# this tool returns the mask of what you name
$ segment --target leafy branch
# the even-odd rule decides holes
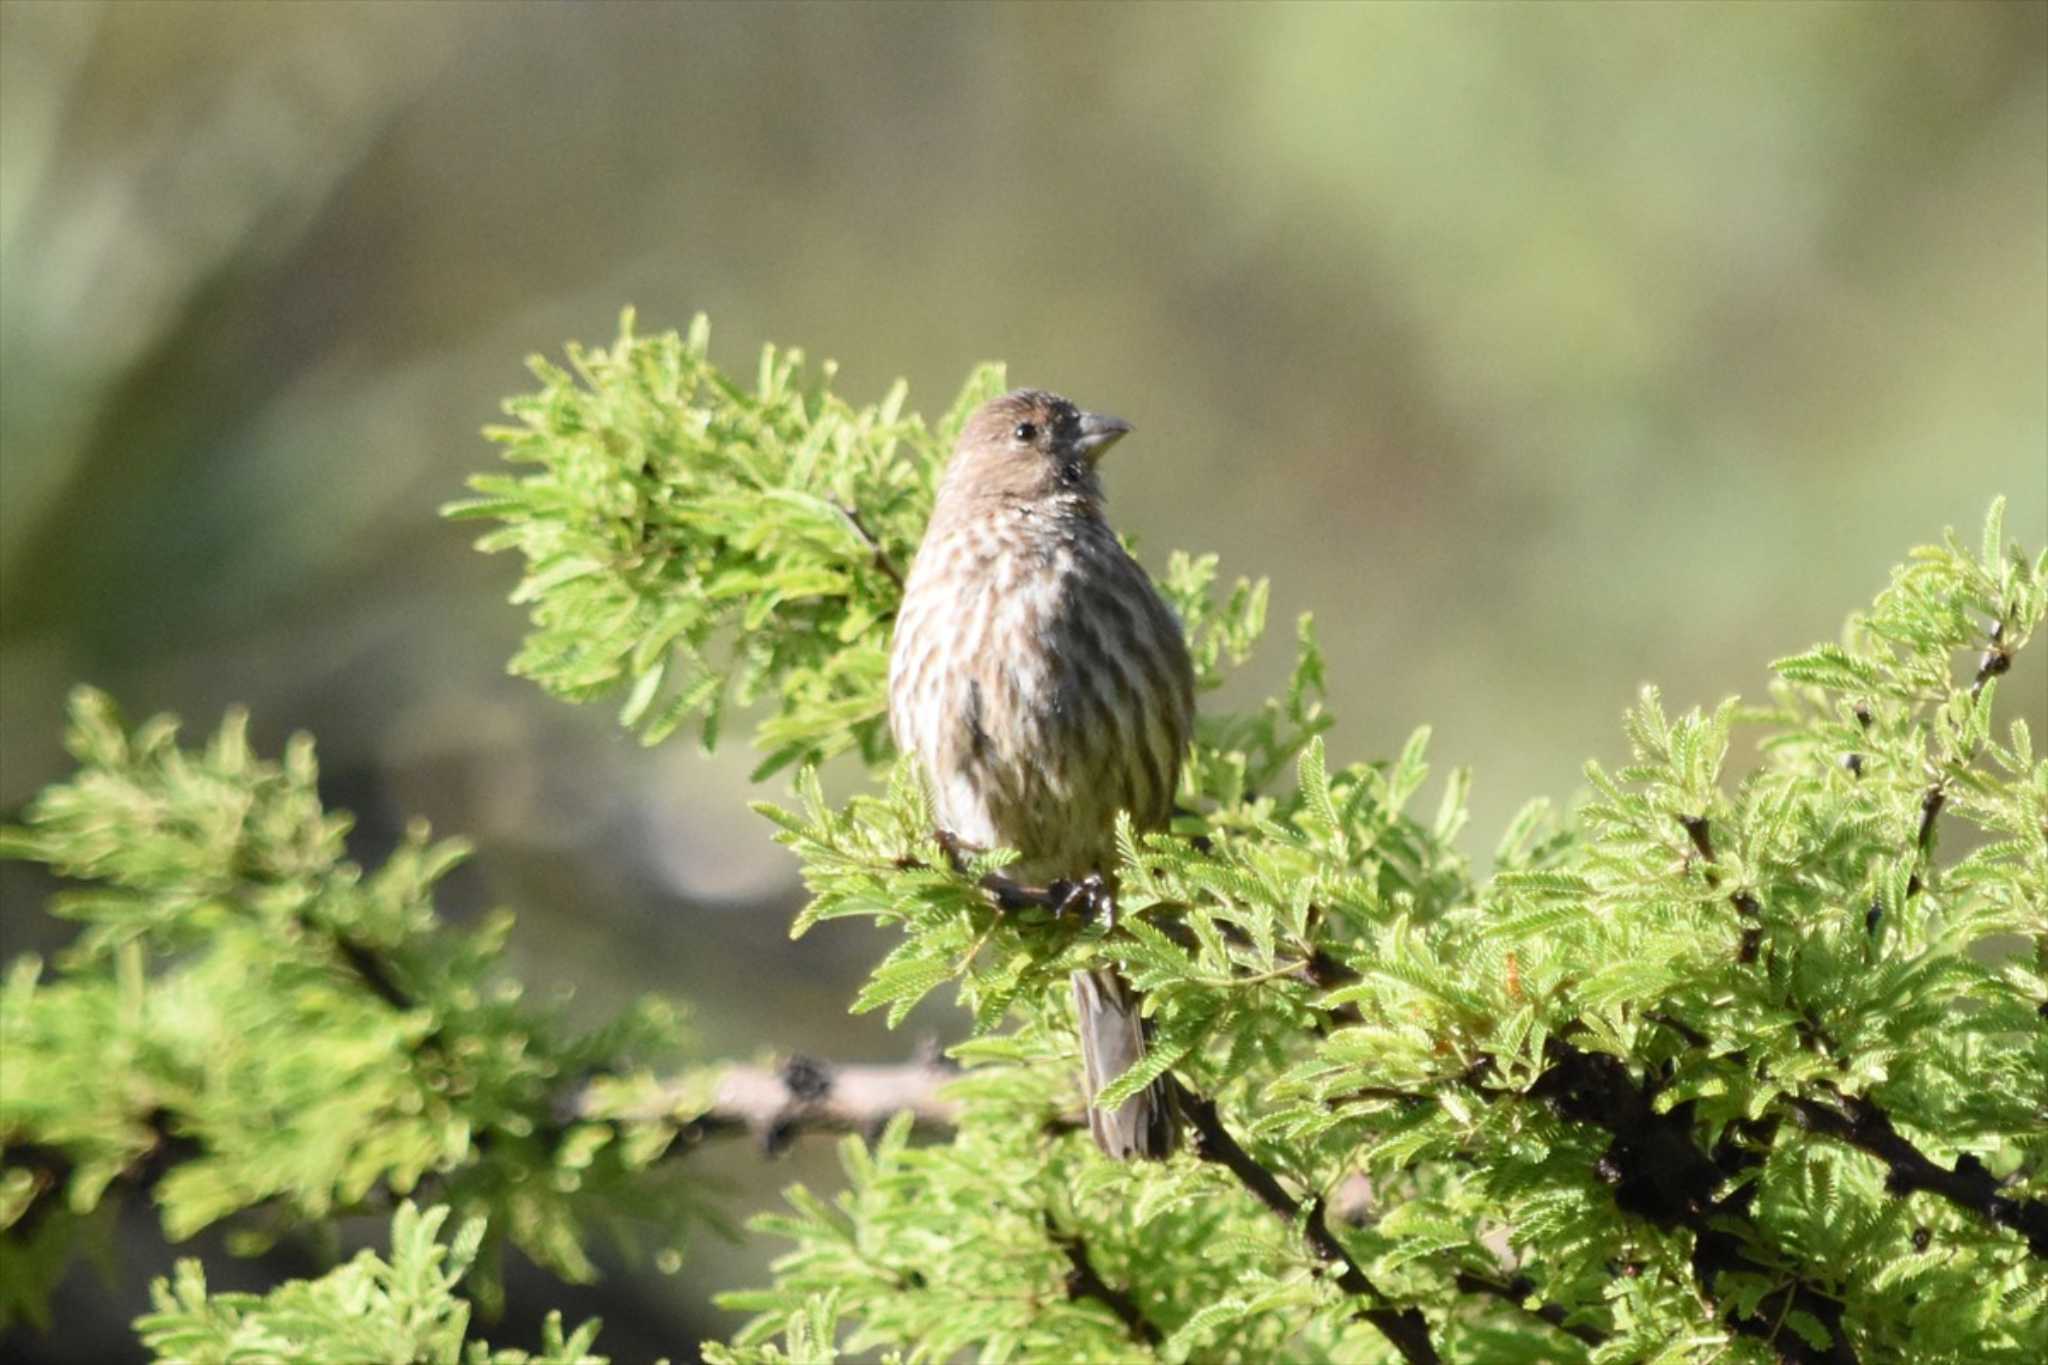
[[[1337,1284],[1348,1294],[1364,1298],[1372,1305],[1361,1309],[1359,1314],[1379,1331],[1411,1365],[1431,1365],[1440,1359],[1431,1341],[1426,1321],[1418,1310],[1386,1308],[1386,1297],[1370,1280],[1331,1233],[1320,1199],[1306,1211],[1231,1135],[1221,1121],[1213,1101],[1184,1097],[1184,1109],[1195,1131],[1195,1150],[1202,1159],[1222,1165],[1248,1190],[1288,1226],[1300,1225],[1317,1258],[1337,1266]]]
[[[485,1238],[482,1219],[465,1223],[446,1244],[438,1236],[449,1215],[445,1207],[422,1212],[406,1201],[393,1214],[389,1260],[368,1250],[317,1280],[292,1282],[267,1295],[208,1292],[202,1266],[195,1260],[181,1260],[175,1275],[155,1286],[155,1310],[135,1323],[141,1342],[161,1359],[178,1361],[284,1359],[326,1365],[373,1360],[433,1361],[467,1365],[603,1365],[603,1358],[590,1354],[599,1326],[594,1320],[565,1335],[559,1313],[547,1317],[540,1351],[496,1350],[467,1336],[472,1305],[455,1291],[475,1266]]]
[[[1492,878],[1478,879],[1459,852],[1465,777],[1452,773],[1432,819],[1408,811],[1428,775],[1423,732],[1391,763],[1332,765],[1323,747],[1322,664],[1306,622],[1288,693],[1248,713],[1207,713],[1187,765],[1173,834],[1122,839],[1118,922],[1080,925],[1042,905],[988,899],[1001,854],[955,869],[933,839],[920,792],[900,769],[884,792],[835,805],[803,774],[794,806],[766,805],[813,893],[796,929],[844,916],[869,919],[898,936],[855,1005],[897,1018],[948,982],[974,1018],[957,1143],[980,1144],[999,1117],[1037,1140],[986,1158],[1015,1172],[1066,1167],[1051,1119],[1070,1112],[1068,1034],[1056,984],[1068,971],[1113,958],[1151,1002],[1150,1059],[1102,1092],[1108,1103],[1168,1070],[1228,1111],[1282,1167],[1239,1182],[1303,1225],[1290,1249],[1240,1227],[1234,1292],[1144,1300],[1170,1358],[1194,1349],[1346,1353],[1362,1348],[1343,1326],[1362,1304],[1424,1324],[1430,1348],[1454,1355],[1483,1321],[1468,1300],[1508,1301],[1606,1359],[1653,1353],[1674,1337],[1793,1360],[1855,1358],[1905,1339],[1931,1360],[1966,1339],[1918,1305],[1941,1302],[1949,1324],[1979,1323],[1970,1358],[2020,1349],[2032,1250],[2005,1231],[2039,1201],[2042,1064],[2027,1042],[2048,983],[2001,935],[2040,941],[2047,783],[2022,723],[1992,734],[1997,691],[2043,616],[2043,565],[2007,546],[1997,508],[1975,554],[1950,540],[1917,553],[1841,641],[1781,662],[1772,705],[1669,717],[1652,691],[1627,718],[1633,761],[1613,774],[1590,767],[1591,800],[1560,828],[1533,802],[1502,837]],[[944,1349],[1022,1339],[962,1300],[921,1316],[896,1280],[885,1303],[821,1268],[830,1224],[882,1239],[947,1205],[945,1164],[907,1150],[891,1179],[861,1186],[838,1221],[777,1224],[799,1247],[757,1328],[831,1298],[833,1322],[862,1321],[866,1340]],[[1210,561],[1174,556],[1162,583],[1188,621],[1206,681],[1250,651],[1265,623],[1263,587],[1213,594]],[[1362,1168],[1387,1198],[1373,1223],[1341,1235],[1281,1185],[1328,1190]],[[1090,1250],[1117,1243],[1108,1208],[1146,1211],[1183,1172],[1078,1176],[1085,1191],[1118,1191],[1083,1232]],[[1975,1277],[1944,1277],[1912,1248],[1941,1236],[1971,1247]],[[1766,765],[1731,789],[1723,775],[1738,728],[1758,726]],[[1934,846],[1944,817],[1985,831],[1972,851],[1944,867]],[[785,688],[765,724],[799,731],[826,714]],[[1338,1269],[1327,1296],[1272,1278],[1302,1258]],[[1835,1126],[1811,1110],[1851,1097],[1887,1125]],[[910,441],[907,462],[935,470],[942,449]],[[1504,1267],[1489,1241],[1505,1234],[1522,1259]],[[778,606],[753,624],[772,635],[783,628]],[[1917,1199],[1951,1194],[1944,1220]]]
[[[473,1216],[568,1277],[589,1273],[587,1242],[621,1214],[664,1239],[717,1215],[673,1156],[730,1133],[772,1150],[802,1131],[840,1131],[844,1189],[826,1198],[797,1185],[753,1226],[786,1244],[768,1285],[720,1299],[755,1318],[705,1357],[721,1365],[831,1361],[843,1350],[987,1357],[1195,1359],[2032,1363],[2048,1330],[2042,1225],[2048,1220],[2048,765],[2000,705],[2048,611],[2048,558],[2008,545],[1996,505],[1979,544],[1922,547],[1836,641],[1781,661],[1767,703],[1669,713],[1653,688],[1626,714],[1627,762],[1587,767],[1588,797],[1561,817],[1537,800],[1510,821],[1483,876],[1462,848],[1467,774],[1431,775],[1426,727],[1386,761],[1333,758],[1322,655],[1304,617],[1282,694],[1240,712],[1206,707],[1167,833],[1119,832],[1117,916],[1085,923],[1054,896],[1003,895],[1006,853],[948,850],[880,724],[888,627],[953,424],[1000,376],[985,367],[937,424],[906,415],[901,388],[873,407],[848,405],[796,353],[768,351],[750,388],[712,366],[704,326],[545,363],[498,438],[522,473],[483,476],[455,514],[496,520],[482,545],[520,551],[532,629],[514,667],[564,698],[606,698],[650,742],[696,717],[704,743],[745,711],[766,773],[794,767],[791,794],[760,803],[811,892],[794,932],[837,918],[871,921],[888,939],[853,1008],[903,1015],[948,986],[973,1022],[946,1062],[689,1064],[669,1012],[646,1007],[588,1034],[494,986],[502,920],[467,935],[438,924],[431,888],[462,851],[419,830],[377,871],[350,865],[302,740],[276,765],[252,758],[236,721],[198,750],[179,749],[165,721],[128,729],[91,693],[73,709],[78,777],[45,793],[4,846],[78,882],[55,907],[85,926],[54,972],[18,963],[0,994],[0,1020],[35,1072],[0,1098],[0,1275],[10,1312],[32,1307],[107,1189],[146,1185],[174,1235],[231,1216],[273,1232],[415,1197]],[[1150,1051],[1100,1102],[1170,1074],[1189,1097],[1192,1150],[1169,1163],[1108,1163],[1081,1134],[1068,973],[1111,960],[1147,995]],[[1258,646],[1267,620],[1263,583],[1219,584],[1213,558],[1174,554],[1160,571],[1208,690]],[[817,763],[855,753],[883,783],[831,801]],[[495,1239],[482,1237],[461,1292],[489,1305]],[[179,1312],[249,1311],[192,1283]],[[432,1280],[416,1223],[391,1254]],[[311,1282],[374,1297],[377,1276]],[[1372,1191],[1333,1221],[1333,1191]]]
[[[671,1007],[645,1000],[597,1031],[571,1031],[553,1010],[530,1006],[496,968],[511,921],[501,914],[470,933],[443,924],[433,905],[434,886],[466,852],[416,826],[381,868],[368,873],[343,857],[349,817],[322,807],[311,742],[295,738],[280,763],[253,754],[239,712],[200,748],[180,748],[168,717],[127,726],[104,695],[82,688],[74,697],[67,743],[82,767],[73,781],[47,789],[0,838],[6,856],[40,862],[75,882],[51,907],[84,928],[56,965],[17,961],[0,992],[9,1081],[0,1097],[0,1257],[10,1269],[0,1315],[39,1316],[40,1298],[87,1216],[120,1190],[153,1198],[174,1240],[231,1217],[251,1244],[422,1194],[489,1224],[536,1260],[572,1280],[593,1274],[586,1247],[596,1226],[640,1226],[669,1242],[722,1217],[705,1192],[660,1159],[712,1137],[749,1133],[770,1149],[805,1131],[876,1131],[899,1109],[943,1125],[953,1111],[940,1092],[952,1069],[927,1056],[900,1067],[787,1062],[778,1070],[729,1063],[676,1068],[682,1040]],[[496,1243],[488,1243],[470,1293],[495,1293]]]

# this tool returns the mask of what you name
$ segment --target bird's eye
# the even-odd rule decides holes
[[[1039,432],[1036,425],[1030,422],[1024,422],[1019,424],[1014,428],[1013,435],[1019,441],[1028,443],[1034,440]]]

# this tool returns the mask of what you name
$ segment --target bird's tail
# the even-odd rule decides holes
[[[1090,1131],[1099,1147],[1113,1159],[1165,1159],[1177,1146],[1180,1123],[1174,1084],[1170,1076],[1161,1076],[1113,1110],[1096,1108],[1094,1098],[1104,1087],[1145,1056],[1145,1041],[1138,996],[1111,967],[1073,973],[1072,985],[1079,1017],[1079,1031],[1084,1067],[1084,1087]]]

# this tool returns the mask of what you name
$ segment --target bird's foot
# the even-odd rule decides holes
[[[951,831],[943,828],[936,828],[932,835],[956,874],[966,874],[972,854],[981,851],[967,843]]]
[[[1050,896],[1048,889],[1023,883],[1001,871],[994,871],[979,877],[978,884],[994,901],[1000,910],[1011,912],[1034,908],[1054,909],[1057,900]],[[971,859],[983,851],[979,846],[968,843],[950,830],[936,828],[933,836],[955,874],[964,876],[971,872]]]
[[[1046,889],[1055,919],[1063,917],[1070,910],[1087,918],[1100,920],[1106,929],[1114,929],[1116,911],[1114,897],[1099,873],[1091,873],[1078,880],[1057,880]]]
[[[980,879],[980,885],[994,900],[999,909],[1006,912],[1014,912],[1031,909],[1052,909],[1057,913],[1055,904],[1047,889],[1024,884],[998,871],[987,874]]]
[[[1069,913],[1101,921],[1106,929],[1114,929],[1116,910],[1113,894],[1100,873],[1091,873],[1079,879],[1058,879],[1045,886],[1029,885],[998,870],[981,876],[979,886],[992,897],[999,909],[1009,912],[1031,909],[1047,910],[1057,920]],[[971,858],[982,850],[947,829],[937,828],[932,835],[956,874],[964,875],[970,871]]]

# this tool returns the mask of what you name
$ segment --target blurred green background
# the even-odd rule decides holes
[[[318,734],[330,800],[359,812],[362,855],[378,857],[407,813],[480,844],[450,910],[509,903],[522,914],[512,971],[596,1006],[651,988],[690,998],[707,1053],[796,1048],[851,1060],[905,1056],[913,1042],[842,1011],[882,940],[851,923],[788,944],[795,870],[743,806],[747,754],[637,749],[599,708],[576,712],[503,675],[522,617],[503,603],[517,566],[479,557],[434,508],[495,455],[477,436],[534,351],[608,338],[629,301],[650,330],[711,313],[716,356],[746,373],[765,339],[842,360],[840,390],[864,402],[901,374],[932,414],[980,358],[1137,424],[1109,468],[1113,513],[1155,565],[1173,545],[1221,552],[1225,571],[1273,575],[1277,640],[1236,692],[1261,696],[1282,673],[1292,614],[1313,607],[1329,653],[1339,757],[1380,757],[1427,721],[1440,759],[1476,767],[1474,850],[1531,794],[1572,795],[1583,759],[1620,753],[1618,714],[1647,679],[1681,705],[1762,689],[1767,660],[1832,635],[1909,547],[2011,495],[2010,532],[2033,547],[2048,539],[2048,7],[2040,4],[1264,8],[30,4],[0,4],[0,812],[60,773],[60,703],[76,679],[203,726],[245,701],[268,748],[298,727]],[[502,1341],[532,1344],[532,1310],[603,1311],[614,1358],[693,1357],[692,1334],[726,1329],[705,1294],[756,1276],[763,1250],[701,1242],[678,1278],[624,1270],[579,1296],[521,1281]],[[0,1342],[17,1359],[114,1360],[164,1254],[145,1210],[113,1253],[115,1283],[74,1275],[57,1338]],[[813,1147],[772,1166],[737,1148],[703,1159],[749,1209],[793,1177],[829,1179],[830,1153]],[[4,953],[60,943],[35,876],[4,868]],[[218,1282],[261,1286],[312,1263],[287,1251],[262,1264],[216,1262]],[[2028,668],[2004,687],[2048,727],[2048,683]]]

